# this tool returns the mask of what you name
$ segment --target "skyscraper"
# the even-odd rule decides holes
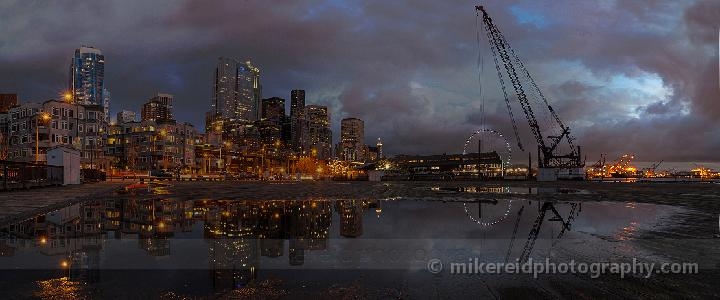
[[[173,96],[169,94],[157,93],[154,97],[150,99],[143,105],[141,113],[141,117],[143,121],[170,122],[174,120],[172,113],[172,106]]]
[[[261,119],[261,107],[262,87],[260,81],[260,71],[257,67],[253,66],[250,60],[247,61],[238,65],[238,84],[239,106],[243,108],[243,114],[241,118],[247,121],[255,121]]]
[[[332,154],[332,132],[330,129],[330,115],[327,106],[311,105],[307,105],[304,112],[306,128],[304,129],[305,133],[303,135],[305,138],[303,148],[309,154],[320,159],[329,159]]]
[[[252,64],[249,60],[245,62],[240,62],[234,58],[220,57],[216,68],[214,82],[214,89],[211,113],[212,112],[222,120],[232,123],[246,123],[260,119],[261,115],[261,109],[260,105],[261,97],[260,70]]]
[[[363,151],[365,146],[364,143],[364,123],[361,119],[355,118],[346,118],[341,121],[341,140],[338,148],[339,152],[337,156],[342,160],[353,161],[363,161],[364,159]]]
[[[259,128],[263,141],[267,145],[272,145],[282,140],[282,127],[285,115],[285,100],[278,97],[267,98],[262,100],[262,117],[259,123],[260,128]]]
[[[291,133],[291,140],[292,148],[299,151],[302,146],[303,136],[302,138],[303,128],[305,100],[305,90],[291,90],[291,106],[290,111]]]
[[[212,113],[216,116],[225,119],[235,118],[236,113],[235,109],[237,98],[237,67],[238,61],[232,58],[220,57],[215,71],[214,84],[214,90],[212,102]]]
[[[110,115],[109,108],[111,100],[111,94],[105,87],[103,90],[103,100],[102,104],[104,111],[105,121],[107,124],[110,120],[109,117]]]
[[[269,120],[276,120],[279,122],[285,114],[285,99],[277,97],[271,97],[273,98],[264,99],[262,100],[261,119],[264,120],[268,119]]]
[[[85,46],[76,49],[70,68],[70,75],[69,88],[73,96],[74,101],[78,104],[89,105],[104,105],[104,87],[104,56],[100,50],[96,48]]]

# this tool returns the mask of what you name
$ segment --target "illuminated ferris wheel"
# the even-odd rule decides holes
[[[496,130],[490,129],[481,129],[472,133],[466,140],[463,149],[463,156],[464,156],[470,153],[471,145],[477,145],[478,155],[485,152],[494,152],[498,154],[501,162],[501,168],[504,174],[504,170],[509,167],[512,155],[512,149],[509,143],[502,133]]]

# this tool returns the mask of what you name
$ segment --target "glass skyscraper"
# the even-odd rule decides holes
[[[212,111],[217,118],[233,122],[248,122],[259,120],[261,116],[261,97],[260,70],[256,67],[252,65],[250,61],[242,62],[232,58],[220,57],[216,69],[214,81],[214,90],[212,106]]]
[[[69,88],[73,96],[74,101],[79,104],[88,105],[99,105],[104,106],[105,95],[104,74],[104,56],[100,50],[94,47],[82,46],[76,50],[70,66],[70,77]]]

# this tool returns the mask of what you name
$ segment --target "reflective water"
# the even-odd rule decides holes
[[[643,230],[672,224],[672,216],[684,210],[676,207],[622,202],[543,202],[524,200],[521,195],[538,191],[501,189],[493,192],[517,194],[517,198],[487,201],[449,202],[426,200],[387,200],[371,199],[239,201],[204,199],[182,201],[160,195],[151,200],[133,196],[117,197],[72,205],[48,214],[3,227],[0,245],[0,288],[13,297],[67,298],[202,297],[338,297],[352,295],[374,298],[463,296],[469,289],[481,296],[492,296],[504,286],[534,286],[530,281],[509,277],[495,277],[490,288],[478,284],[478,278],[429,273],[427,269],[428,261],[435,258],[447,263],[477,258],[488,263],[546,258],[597,261],[634,257],[652,258],[655,254],[633,243]],[[462,192],[488,192],[481,189]]]

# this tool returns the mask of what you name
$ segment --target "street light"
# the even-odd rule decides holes
[[[43,112],[42,112],[37,115],[35,124],[36,134],[35,140],[36,144],[35,163],[39,163],[39,120],[42,119],[44,123],[45,122],[46,122],[51,119],[51,118],[50,114]]]

